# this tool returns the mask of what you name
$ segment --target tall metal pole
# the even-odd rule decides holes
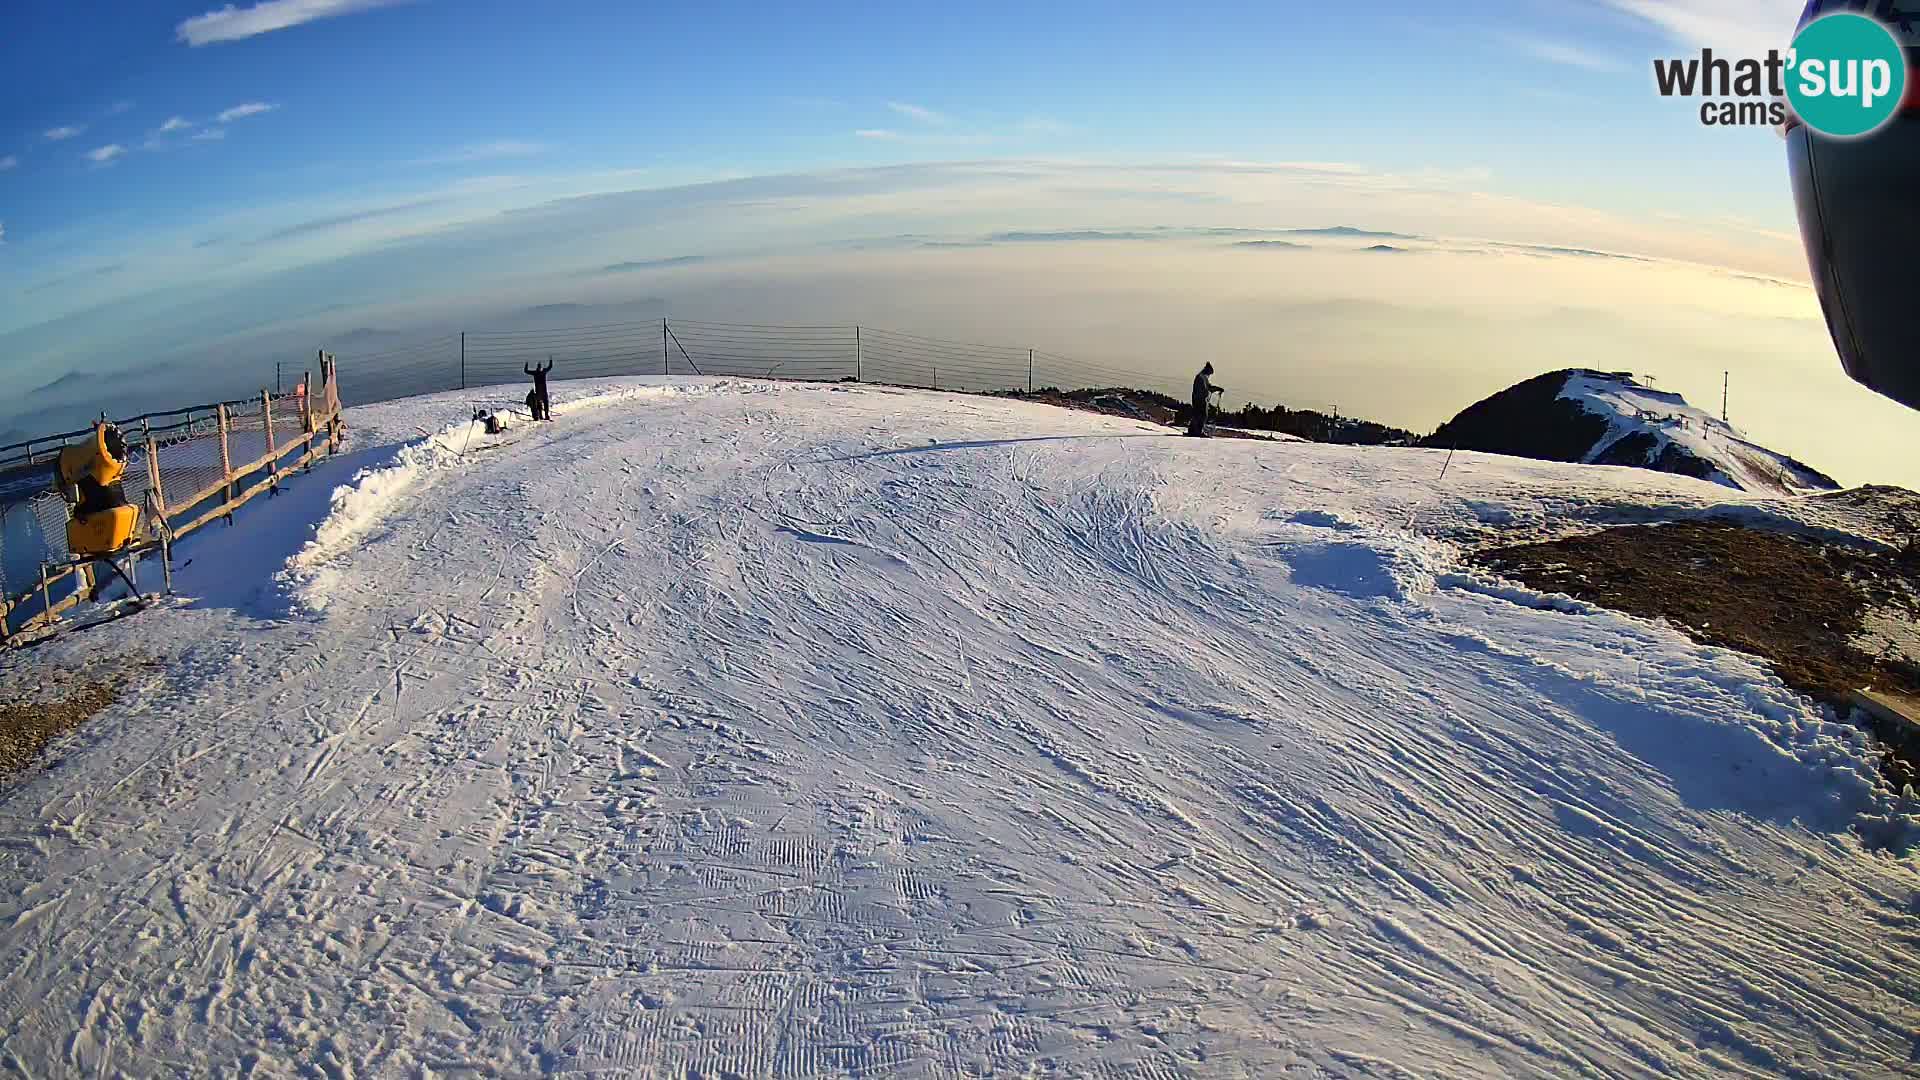
[[[668,345],[668,326],[667,319],[663,316],[662,323],[663,375],[670,375]]]
[[[861,328],[856,324],[856,381],[863,381],[862,376],[862,355]]]
[[[464,391],[467,387],[467,373],[466,332],[462,331],[460,335],[460,388]]]
[[[1027,391],[1030,395],[1033,391],[1034,350],[1029,348],[1029,361],[1027,377]]]
[[[1730,370],[1723,371],[1723,413],[1722,418],[1724,423],[1730,422],[1728,416],[1728,398],[1730,387]]]
[[[279,396],[283,393],[282,374],[283,362],[276,361],[275,365],[276,371],[276,375],[275,396]]]

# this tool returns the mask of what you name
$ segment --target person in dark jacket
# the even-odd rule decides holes
[[[1212,363],[1208,361],[1196,376],[1193,385],[1192,411],[1188,432],[1189,436],[1204,437],[1206,433],[1205,426],[1212,395],[1222,392],[1223,388],[1212,384],[1210,378],[1214,371]]]
[[[544,420],[551,421],[550,401],[547,378],[554,365],[550,356],[544,367],[530,367],[523,364],[523,371],[534,379],[534,387],[527,397],[527,404],[533,419],[537,421]]]

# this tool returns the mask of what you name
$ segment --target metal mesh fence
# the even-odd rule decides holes
[[[629,375],[711,375],[815,381],[864,381],[911,387],[976,392],[1098,389],[1121,386],[1183,396],[1181,379],[1073,358],[1028,347],[963,342],[858,325],[774,325],[664,319],[539,330],[466,332],[376,352],[341,357],[340,390],[346,403],[367,403],[430,392],[528,382],[527,369],[552,361],[554,381]]]
[[[116,422],[128,442],[128,460],[118,487],[128,503],[142,508],[135,541],[157,540],[160,521],[147,510],[163,502],[176,530],[190,520],[182,514],[203,514],[226,503],[233,493],[291,459],[284,456],[296,447],[309,447],[309,410],[305,395],[297,388],[295,392],[146,415]],[[44,580],[72,563],[65,532],[72,507],[57,488],[56,461],[62,448],[94,437],[91,428],[0,449],[0,601],[21,598],[41,589]],[[30,612],[42,612],[82,586],[77,578],[60,578],[37,603],[22,606]],[[323,407],[328,397],[321,392],[315,402]],[[156,474],[161,490],[152,489]]]
[[[339,358],[337,381],[314,379],[312,412],[323,416],[340,403],[368,403],[432,392],[528,382],[527,369],[551,362],[553,381],[632,375],[703,375],[834,382],[855,381],[963,392],[1065,391],[1125,387],[1183,397],[1182,380],[1025,347],[956,341],[859,325],[777,325],[664,319],[551,329],[448,334],[393,348]],[[225,494],[241,479],[232,475],[305,436],[306,401],[296,392],[147,415],[118,423],[130,442],[131,457],[122,485],[129,502],[144,506],[150,484],[145,440],[153,438],[165,503],[171,516]],[[37,585],[43,568],[68,561],[65,532],[70,507],[53,488],[52,462],[61,445],[92,436],[90,431],[77,431],[0,449],[0,598],[17,596]],[[227,412],[223,456],[220,408]]]

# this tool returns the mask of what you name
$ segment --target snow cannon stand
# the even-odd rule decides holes
[[[128,446],[118,427],[102,420],[95,424],[91,440],[62,449],[56,460],[57,483],[64,497],[73,505],[66,532],[69,551],[76,557],[103,558],[118,553],[131,543],[138,523],[139,510],[127,502],[119,483],[125,472]]]
[[[156,545],[137,543],[141,509],[127,501],[122,484],[129,455],[128,444],[117,426],[103,419],[95,423],[91,439],[63,448],[54,462],[56,487],[72,508],[65,530],[71,566],[105,565],[126,584],[132,599],[141,597],[131,569],[141,554]],[[89,599],[98,601],[104,584],[87,575],[92,584]],[[158,546],[166,553],[168,546],[163,538]]]

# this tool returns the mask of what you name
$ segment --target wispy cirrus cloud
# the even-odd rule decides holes
[[[992,125],[984,130],[967,131],[953,129],[950,117],[920,106],[890,101],[887,108],[920,124],[921,128],[893,127],[872,127],[856,129],[853,134],[857,139],[929,145],[966,146],[1005,140],[1018,140],[1061,136],[1074,132],[1072,126],[1046,116],[1029,116],[1010,125]]]
[[[899,115],[919,123],[935,126],[945,126],[950,119],[944,114],[929,108],[909,103],[891,101],[887,103],[887,108]]]
[[[117,143],[111,143],[86,152],[85,157],[90,161],[99,165],[109,164],[123,155],[127,152],[125,147]]]
[[[78,136],[87,129],[83,126],[68,126],[60,126],[49,129],[44,132],[44,137],[50,141],[64,141]]]
[[[256,102],[248,102],[224,110],[218,114],[216,118],[219,123],[224,124],[230,123],[236,120],[258,115],[273,111],[279,107],[275,104]]]
[[[1598,73],[1617,73],[1627,70],[1627,65],[1616,58],[1582,46],[1562,41],[1522,34],[1507,34],[1502,37],[1512,48],[1526,55],[1551,63]]]
[[[980,144],[992,142],[996,136],[984,133],[938,132],[906,132],[894,129],[868,128],[854,131],[854,137],[866,140],[932,146],[944,146],[955,147]]]
[[[403,0],[261,0],[250,6],[238,9],[231,3],[220,9],[185,19],[175,26],[176,39],[193,47],[240,40],[321,20],[392,5]]]
[[[24,292],[28,294],[35,294],[89,280],[111,276],[125,269],[125,263],[118,262],[91,268],[44,281],[26,288]]]
[[[1786,49],[1805,5],[1804,0],[1603,0],[1607,4],[1663,31],[1666,35],[1690,46],[1713,46],[1717,51],[1742,52],[1756,56],[1771,48]]]
[[[160,134],[165,134],[193,127],[192,122],[176,115],[168,118],[156,131]]]
[[[193,141],[215,141],[222,140],[227,136],[224,128],[209,128],[197,132],[189,138]]]
[[[435,196],[395,204],[373,207],[341,214],[312,219],[284,227],[260,238],[256,243],[267,243],[331,230],[375,219],[399,215],[443,204],[449,201],[446,197]]]
[[[546,152],[548,148],[543,144],[531,141],[514,139],[497,139],[458,146],[443,153],[417,159],[413,163],[424,165],[454,164],[523,157],[537,156]]]

